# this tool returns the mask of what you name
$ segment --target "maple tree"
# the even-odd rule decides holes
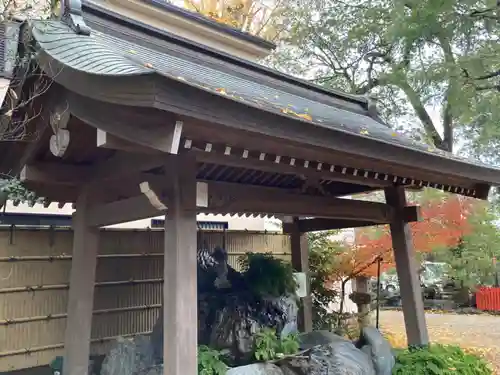
[[[273,41],[277,39],[285,28],[280,15],[285,10],[285,0],[183,0],[183,4],[184,8],[199,13],[216,21],[248,33]]]
[[[411,230],[414,249],[418,253],[429,253],[437,249],[457,246],[461,238],[470,233],[473,228],[469,219],[483,202],[474,199],[450,195],[443,195],[439,199],[434,198],[420,200],[422,221],[409,224]],[[394,261],[391,234],[388,225],[356,230],[356,239],[352,246],[346,247],[337,262],[338,268],[336,278],[348,275],[354,275],[375,276],[377,272],[377,258],[382,257],[381,272],[394,267]],[[409,202],[413,205],[418,202]]]

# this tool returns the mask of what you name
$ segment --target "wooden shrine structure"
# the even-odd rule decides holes
[[[285,225],[292,237],[294,268],[307,273],[307,245],[304,232],[390,223],[409,345],[425,345],[429,341],[408,222],[419,220],[417,207],[406,207],[405,188],[429,187],[486,200],[491,186],[500,185],[500,170],[450,155],[399,135],[382,123],[369,103],[362,98],[328,90],[186,40],[120,16],[87,1],[71,0],[64,3],[61,20],[29,22],[23,26],[21,43],[35,50],[29,69],[38,74],[27,75],[18,98],[28,96],[41,81],[52,83],[29,107],[17,108],[12,118],[34,118],[25,126],[36,137],[30,142],[1,143],[0,171],[13,173],[47,202],[73,202],[77,210],[73,218],[74,240],[65,347],[65,375],[87,375],[91,329],[95,273],[99,239],[98,227],[165,214],[164,301],[164,347],[165,375],[197,375],[196,213],[201,212],[247,215],[274,215],[290,218]],[[386,204],[341,198],[348,195],[384,189]],[[306,298],[302,315],[303,329],[311,329],[310,299]]]

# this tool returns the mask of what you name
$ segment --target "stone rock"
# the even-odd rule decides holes
[[[300,334],[299,337],[300,349],[305,350],[310,349],[316,346],[320,346],[327,345],[334,342],[341,341],[349,341],[343,337],[326,330],[321,330],[319,331],[314,331]]]
[[[163,365],[161,364],[156,366],[155,366],[149,369],[145,374],[146,375],[163,375]]]
[[[270,302],[275,304],[279,310],[284,313],[284,324],[282,328],[278,333],[282,336],[298,332],[298,307],[297,298],[294,296],[285,296],[278,298],[269,300]]]
[[[284,374],[289,375],[376,375],[370,357],[354,346],[354,344],[347,340],[340,340],[329,344],[312,348],[309,353],[299,357],[292,357],[286,358],[278,363]]]
[[[362,350],[370,355],[377,375],[392,375],[392,370],[395,364],[395,358],[393,354],[392,349],[389,343],[375,327],[363,327],[361,334],[361,341],[367,344],[362,347]]]
[[[284,375],[280,368],[275,365],[271,364],[262,363],[253,364],[239,367],[236,367],[229,369],[226,375]]]
[[[253,354],[254,335],[263,328],[274,328],[279,335],[286,335],[297,332],[298,302],[295,296],[285,296],[278,298],[267,298],[255,295],[252,291],[243,275],[227,264],[227,253],[220,248],[216,248],[212,253],[205,248],[198,250],[197,260],[198,264],[197,272],[198,292],[198,343],[228,353],[229,365],[241,365],[249,363]],[[163,363],[163,313],[161,311],[151,336],[155,364]]]
[[[139,336],[129,339],[119,338],[104,360],[101,369],[101,375],[141,375],[145,374],[152,368],[154,363],[153,354],[153,349],[149,338],[144,336]]]
[[[252,358],[253,353],[254,335],[265,327],[274,328],[278,334],[288,334],[296,331],[297,323],[297,312],[298,308],[296,300],[292,297],[284,297],[276,299],[260,299],[248,291],[244,292],[210,294],[206,294],[199,297],[199,343],[218,350],[224,350],[229,353],[229,364],[234,365],[240,365],[248,363]]]

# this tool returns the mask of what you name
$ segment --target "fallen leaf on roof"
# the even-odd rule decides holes
[[[148,68],[153,68],[153,65],[150,63],[144,63],[144,66]]]
[[[369,131],[366,129],[362,129],[360,132],[360,134],[365,135],[369,135]]]
[[[133,50],[129,50],[128,52],[132,54],[137,54],[137,51]]]
[[[227,95],[227,93],[225,89],[223,88],[217,88],[216,91],[221,94],[223,95]]]
[[[308,114],[305,113],[301,114],[296,114],[296,116],[304,119],[310,121],[312,121],[312,117]]]
[[[398,136],[398,133],[394,132],[393,133],[392,131],[391,136],[396,137]]]

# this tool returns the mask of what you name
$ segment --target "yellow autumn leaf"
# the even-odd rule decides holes
[[[216,91],[221,94],[223,95],[227,95],[227,93],[225,89],[223,88],[217,88]]]
[[[304,119],[310,121],[312,121],[312,116],[308,114],[304,113],[300,114],[296,114],[296,116]]]
[[[362,129],[360,132],[360,134],[365,135],[369,135],[369,133],[367,129]]]

